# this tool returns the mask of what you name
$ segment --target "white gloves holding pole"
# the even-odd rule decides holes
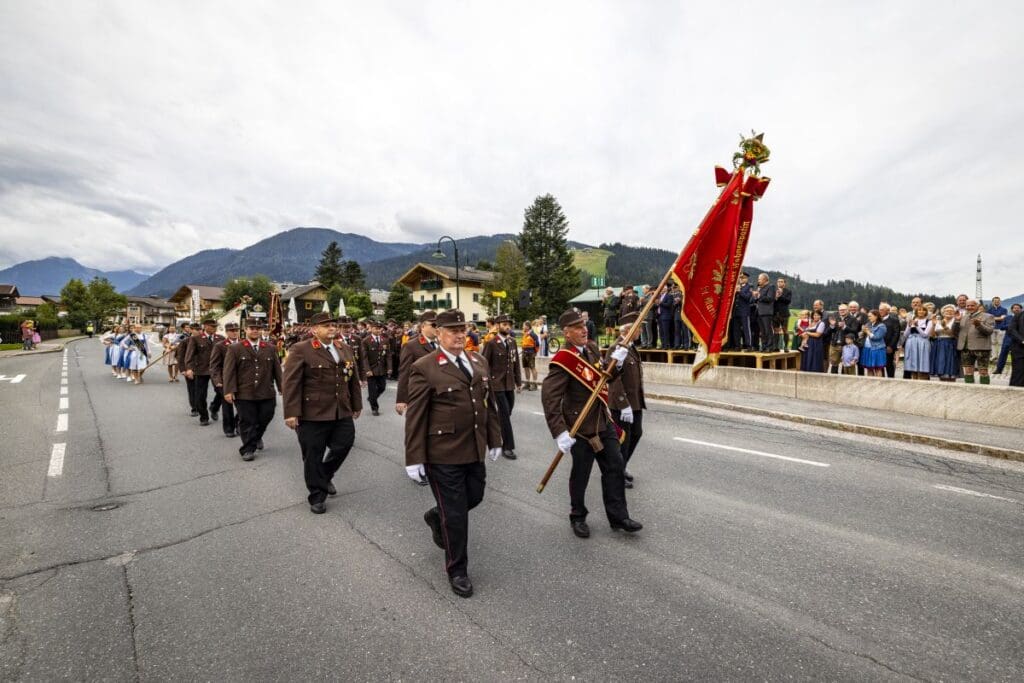
[[[613,350],[611,354],[611,358],[615,360],[617,365],[621,365],[625,360],[628,354],[628,348],[620,345],[616,347],[614,351]]]
[[[503,450],[500,446],[496,448],[492,448],[488,449],[488,457],[491,462],[495,462],[501,455]]]
[[[564,431],[556,437],[556,441],[559,451],[566,455],[570,454],[572,446],[573,446],[576,440],[571,436],[568,431]]]
[[[620,421],[628,424],[632,424],[634,419],[633,412],[630,406],[628,406],[621,410],[620,415]]]

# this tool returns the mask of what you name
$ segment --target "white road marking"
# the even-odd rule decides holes
[[[58,410],[68,410],[68,399],[66,396],[59,399],[59,405]]]
[[[60,394],[63,395],[67,395],[68,393],[68,387],[66,386],[61,386],[60,390]]]
[[[62,473],[65,453],[66,443],[55,443],[52,448],[51,457],[47,474],[50,477],[60,476]]]
[[[61,385],[65,387],[68,383],[68,381],[67,377],[62,377],[61,381]]]
[[[16,375],[11,377],[7,377],[6,375],[0,374],[0,381],[6,381],[12,384],[16,384],[21,382],[27,375],[23,374]]]
[[[699,445],[764,457],[820,467],[830,467],[830,464],[758,451],[707,442],[679,437],[674,437],[674,440]]]
[[[1021,502],[1011,498],[1003,497],[985,493],[947,485],[934,485],[933,488],[940,490],[963,494],[979,497],[999,500],[1014,503],[1019,503]]]
[[[56,432],[66,432],[68,428],[68,417],[67,413],[61,413],[57,415],[57,419]]]

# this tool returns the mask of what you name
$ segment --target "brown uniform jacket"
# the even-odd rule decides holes
[[[618,313],[620,318],[631,312],[639,311],[641,307],[640,298],[635,292],[629,294],[625,294],[620,297],[620,304]]]
[[[275,398],[275,387],[281,392],[283,385],[283,376],[281,364],[273,344],[257,342],[254,346],[248,339],[238,343],[224,347],[223,380],[223,392],[241,400],[263,400]]]
[[[224,339],[213,346],[210,352],[210,357],[209,364],[211,381],[215,387],[223,386],[224,382],[223,377],[223,371],[225,355],[228,347],[233,344],[230,340]]]
[[[196,376],[210,375],[210,355],[215,344],[224,340],[223,336],[216,334],[208,336],[204,333],[199,335],[193,335],[188,340],[184,358],[184,369],[193,371]]]
[[[561,367],[552,363],[549,367],[549,371],[542,384],[542,404],[551,435],[555,438],[564,431],[569,431],[578,418],[591,394],[590,390]],[[610,423],[610,417],[602,402],[598,398],[576,436],[588,439],[594,437],[604,431]],[[589,341],[584,349],[584,357],[592,365],[596,367],[601,358],[596,342]],[[627,404],[621,394],[617,397],[610,393],[611,407],[623,409]],[[620,369],[618,365],[613,372],[613,379],[617,378]],[[567,345],[569,351],[575,351],[574,347]]]
[[[518,349],[514,337],[510,334],[506,342],[500,335],[496,335],[485,344],[481,353],[491,369],[491,390],[496,391],[512,391],[522,385],[521,372]]]
[[[184,369],[184,365],[185,355],[190,337],[182,337],[175,346],[173,350],[179,369],[183,371]]]
[[[368,335],[362,340],[360,360],[364,377],[369,375],[382,376],[389,374],[391,367],[391,360],[389,348],[389,337],[383,333],[376,338],[380,341],[375,341],[373,335]]]
[[[309,421],[328,421],[349,417],[362,410],[361,390],[353,354],[347,346],[341,343],[334,345],[339,354],[340,363],[335,363],[330,351],[315,338],[292,345],[284,365],[283,389],[284,418],[296,417]]]
[[[414,362],[437,349],[431,348],[431,342],[421,335],[417,338],[410,340],[402,347],[399,366],[399,375],[396,394],[396,403],[408,403],[408,385],[410,368]]]
[[[442,351],[438,350],[415,361],[410,368],[408,384],[408,406],[405,425],[406,465],[428,464],[466,464],[483,461],[489,448],[497,448],[502,444],[500,423],[495,402],[489,392],[489,369],[485,360],[476,352],[464,352],[470,361],[472,372],[472,383]]]
[[[982,351],[991,350],[991,335],[994,329],[994,316],[979,310],[970,316],[965,315],[959,323],[959,328],[957,346],[958,350]],[[974,320],[981,321],[978,326],[973,325]]]
[[[361,382],[365,380],[361,359],[362,355],[361,343],[362,338],[355,334],[341,335],[340,340],[349,347],[355,357],[357,373]]]
[[[619,404],[628,403],[629,407],[634,411],[646,409],[644,394],[643,373],[641,357],[635,346],[630,346],[628,355],[621,367],[621,372],[614,379],[609,382],[609,394],[617,409],[621,409]]]

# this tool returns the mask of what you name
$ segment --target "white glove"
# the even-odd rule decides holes
[[[611,354],[611,358],[615,360],[617,364],[621,365],[625,360],[628,354],[628,348],[620,345],[616,347],[614,351]]]
[[[500,447],[488,449],[487,456],[491,462],[495,462],[501,455],[503,449]]]
[[[568,431],[564,431],[556,437],[557,448],[564,454],[569,454],[576,440],[576,439],[571,436]]]
[[[632,424],[634,419],[633,412],[630,406],[628,406],[621,410],[620,415],[620,421],[628,424]]]
[[[406,466],[405,470],[409,478],[418,483],[422,481],[426,477],[425,469],[423,464]]]

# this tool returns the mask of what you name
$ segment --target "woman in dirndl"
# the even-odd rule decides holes
[[[956,347],[960,323],[954,319],[956,308],[952,305],[946,305],[941,308],[941,316],[935,323],[933,332],[934,340],[934,350],[932,368],[933,374],[939,375],[940,381],[955,382],[960,370]]]
[[[916,310],[914,318],[908,321],[905,333],[904,354],[904,370],[912,374],[912,379],[930,380],[932,344],[931,340],[934,329],[934,321],[930,319],[928,309],[923,306]]]

